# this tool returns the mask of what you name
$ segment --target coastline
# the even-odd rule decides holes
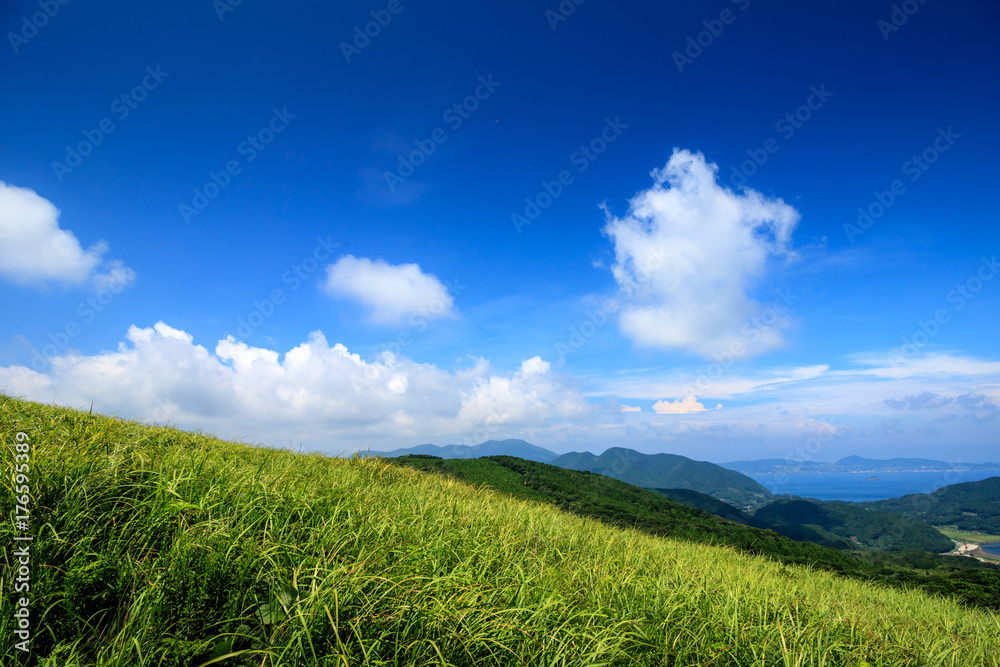
[[[1000,563],[1000,557],[988,553],[983,551],[980,544],[976,543],[955,541],[956,547],[954,550],[942,555],[965,556],[975,558],[981,562]]]

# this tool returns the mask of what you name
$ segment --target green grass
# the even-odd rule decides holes
[[[969,558],[955,558],[918,550],[892,551],[853,550],[851,542],[829,533],[825,537],[821,526],[798,526],[801,532],[781,529],[806,541],[797,541],[771,530],[727,521],[706,511],[679,503],[658,493],[598,474],[561,468],[553,465],[506,456],[496,456],[474,459],[443,459],[432,456],[411,455],[386,459],[393,464],[445,475],[479,487],[483,485],[521,499],[544,501],[564,511],[599,520],[609,525],[632,528],[656,536],[734,548],[753,555],[764,556],[787,565],[806,565],[856,579],[899,587],[915,588],[952,597],[968,604],[1000,611],[1000,569]],[[907,541],[906,524],[915,521],[891,514],[899,519],[891,524],[900,531],[883,533],[887,542],[901,543]],[[918,536],[926,530],[951,547],[952,542],[924,523]],[[849,547],[849,551],[822,546],[816,541],[825,541]],[[880,513],[857,510],[864,515]],[[718,502],[706,495],[702,500]]]
[[[959,530],[954,526],[935,526],[940,532],[949,538],[957,541],[975,543],[996,543],[1000,542],[1000,535],[995,535],[974,531],[967,531]]]
[[[26,431],[32,443],[32,662],[54,666],[203,665],[215,654],[221,665],[678,665],[801,666],[999,665],[1000,616],[913,591],[892,590],[714,547],[660,538],[566,513],[539,502],[523,500],[376,460],[341,460],[219,441],[213,438],[23,402],[0,396],[3,484],[0,506],[9,518],[15,510],[10,483],[15,432]],[[11,524],[5,520],[0,537],[5,546],[0,593],[0,664],[14,666],[29,662],[13,648]]]

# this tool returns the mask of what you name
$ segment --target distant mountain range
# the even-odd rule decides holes
[[[747,476],[706,461],[697,461],[676,454],[644,454],[633,450],[615,447],[607,450],[599,456],[586,452],[572,452],[561,456],[550,462],[556,466],[574,470],[587,471],[614,478],[636,486],[652,489],[687,489],[701,492],[721,501],[741,509],[753,508],[770,500],[773,496],[764,486]]]
[[[362,456],[374,456],[386,458],[393,458],[410,455],[426,455],[435,456],[445,459],[466,459],[502,455],[511,456],[544,463],[550,463],[560,456],[557,454],[519,439],[507,439],[498,441],[491,440],[478,445],[469,446],[465,445],[451,445],[441,446],[430,444],[424,444],[409,448],[399,449],[388,452],[362,452]]]
[[[735,461],[718,464],[724,467],[746,475],[759,474],[794,473],[834,473],[839,472],[862,473],[927,472],[1000,470],[1000,463],[956,463],[920,458],[896,458],[885,460],[869,459],[858,456],[850,456],[834,462],[792,461],[785,459],[768,459]]]
[[[649,455],[625,448],[610,448],[599,456],[588,452],[572,452],[561,456],[522,440],[509,439],[500,441],[489,441],[476,446],[456,445],[439,446],[428,444],[384,453],[372,452],[366,455],[394,458],[410,455],[426,455],[449,459],[466,459],[494,456],[510,456],[542,463],[548,463],[562,468],[596,473],[642,487],[664,489],[687,489],[700,492],[741,509],[755,508],[770,500],[773,496],[765,487],[747,476],[706,461],[695,461],[686,457],[673,454],[657,454]]]
[[[362,454],[390,458],[412,455],[424,455],[450,459],[471,459],[483,457],[509,456],[552,465],[566,469],[596,473],[651,490],[680,502],[738,522],[750,523],[749,513],[776,499],[764,486],[747,475],[774,473],[825,473],[846,472],[875,474],[897,472],[943,472],[953,470],[997,470],[1000,475],[1000,463],[956,464],[923,458],[899,458],[880,460],[851,456],[832,462],[795,462],[784,459],[766,459],[715,464],[674,454],[644,454],[630,449],[613,447],[598,455],[588,452],[572,452],[561,455],[519,439],[493,440],[475,446],[426,444],[387,452],[371,452]],[[965,513],[951,502],[934,503],[939,509],[921,516],[912,511],[915,499],[907,497],[907,508],[892,506],[892,501],[880,501],[887,506],[879,506],[875,503],[865,504],[868,510],[893,511],[934,524],[988,527],[996,530],[994,513],[989,512],[986,519]],[[835,524],[850,522],[841,515],[850,510],[845,506],[837,508],[835,521],[829,512],[820,524],[835,534],[841,531],[829,529]],[[792,505],[783,509],[783,517],[774,516],[776,525],[798,523],[784,516],[803,510],[804,506]],[[976,498],[976,507],[982,507],[983,498]],[[722,502],[716,506],[709,499]],[[942,489],[934,499],[940,499]]]
[[[798,472],[863,472],[946,471],[955,468],[946,462],[915,458],[875,460],[852,455],[833,463],[791,464],[783,459],[734,462],[724,466],[672,454],[646,454],[615,446],[598,455],[586,451],[560,455],[522,440],[511,439],[472,446],[457,445],[439,446],[429,444],[372,455],[394,458],[414,456],[422,460],[435,456],[439,460],[490,457],[463,473],[471,482],[496,484],[497,465],[518,467],[512,457],[567,470],[596,474],[639,487],[682,504],[752,528],[769,529],[796,540],[805,540],[836,549],[873,549],[878,551],[908,549],[936,552],[948,551],[953,543],[931,525],[955,525],[968,530],[1000,531],[1000,477],[949,486],[929,495],[919,494],[870,503],[827,502],[804,498],[775,496],[745,473],[789,471],[792,464]],[[988,469],[992,464],[973,464],[965,469]]]

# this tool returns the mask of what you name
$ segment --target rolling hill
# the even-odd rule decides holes
[[[837,548],[822,546],[811,541],[797,541],[768,528],[742,525],[651,491],[598,474],[559,468],[551,465],[503,456],[467,460],[446,460],[429,456],[406,456],[387,460],[395,464],[444,475],[478,487],[485,486],[517,498],[547,503],[566,511],[619,527],[634,528],[653,535],[712,545],[723,545],[788,564],[803,564],[867,581],[881,581],[891,585],[917,586],[936,592],[951,591],[969,603],[1000,608],[1000,569],[971,559],[940,556],[924,551],[887,552],[859,551],[863,546],[845,539],[832,541]],[[713,498],[683,490],[679,496],[725,512]],[[930,527],[920,523],[923,528],[951,544],[949,540]],[[895,515],[889,515],[890,521],[906,520]]]
[[[30,520],[19,536],[30,536],[30,591],[23,605],[11,591],[18,560],[5,547],[0,575],[8,592],[0,597],[0,664],[117,667],[276,667],[280,665],[448,665],[453,667],[563,665],[689,665],[734,666],[807,665],[893,667],[899,665],[1000,666],[997,614],[917,590],[892,588],[718,546],[664,537],[559,510],[551,503],[472,486],[445,474],[416,471],[382,458],[341,459],[218,440],[208,436],[0,397],[0,466],[11,472],[18,455],[26,456]],[[15,609],[29,607],[30,653],[17,650]],[[0,493],[0,513],[13,517],[18,500],[7,485]],[[0,523],[0,540],[14,545],[15,525]],[[636,488],[638,501],[676,503]],[[508,468],[507,486],[527,488],[514,469]],[[958,580],[948,580],[948,594],[960,594]],[[722,521],[704,514],[702,526]]]
[[[563,455],[551,461],[552,465],[575,470],[584,470],[621,480],[639,487],[665,489],[688,489],[698,491],[741,509],[760,506],[772,498],[772,494],[763,486],[754,480],[739,473],[709,462],[697,461],[676,454],[657,454],[649,455],[623,448],[610,448],[599,456],[586,452],[574,452]]]
[[[954,542],[923,521],[895,513],[862,508],[852,503],[832,501],[815,501],[799,499],[777,499],[754,512],[751,525],[767,528],[797,540],[808,540],[834,548],[868,548],[886,551],[897,551],[913,549],[939,553],[950,551],[954,548]]]
[[[654,489],[648,490],[677,502],[709,513],[727,520],[746,525],[751,525],[752,520],[750,516],[730,505],[703,493],[689,489]]]
[[[860,507],[896,513],[922,520],[932,525],[956,526],[961,530],[1000,534],[1000,475],[979,481],[960,483],[943,487],[929,494],[910,494],[895,499],[857,503]]]

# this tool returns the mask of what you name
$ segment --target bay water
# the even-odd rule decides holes
[[[978,471],[918,472],[883,473],[814,473],[758,474],[748,475],[776,494],[789,494],[825,500],[841,500],[857,502],[894,498],[913,493],[929,493],[943,486],[980,480],[1000,475],[1000,471],[994,470]],[[1000,551],[1000,544],[995,547]],[[867,479],[874,476],[878,479]]]

